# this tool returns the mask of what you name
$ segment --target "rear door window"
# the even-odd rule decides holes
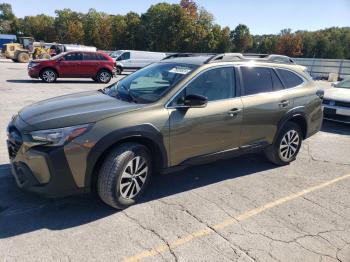
[[[270,68],[260,67],[241,67],[241,71],[244,89],[244,94],[247,95],[251,95],[260,93],[269,92],[273,91],[273,87],[272,78],[271,74],[272,72]]]
[[[99,60],[96,54],[92,53],[84,53],[84,60],[91,61]]]
[[[283,81],[286,88],[290,88],[295,87],[303,83],[303,79],[296,74],[288,70],[282,69],[277,69],[277,71],[282,80]]]
[[[273,85],[273,89],[274,91],[283,90],[284,88],[282,83],[275,71],[272,68],[271,70],[271,74]]]

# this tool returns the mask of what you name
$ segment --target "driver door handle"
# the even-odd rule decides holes
[[[228,115],[231,117],[235,117],[243,110],[238,108],[234,108],[228,111]]]
[[[282,100],[278,105],[283,108],[288,106],[289,104],[289,100]]]

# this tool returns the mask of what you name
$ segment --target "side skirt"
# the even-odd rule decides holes
[[[190,166],[200,165],[220,160],[233,158],[244,154],[258,152],[262,150],[268,146],[268,142],[263,141],[249,145],[239,147],[226,150],[208,154],[198,156],[190,158],[180,163],[179,165],[166,168],[162,171],[162,174],[166,174],[174,172],[180,171]]]

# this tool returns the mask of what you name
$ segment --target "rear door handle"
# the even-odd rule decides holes
[[[243,110],[238,108],[234,108],[228,111],[228,115],[231,117],[235,117]]]
[[[289,105],[289,101],[287,100],[282,100],[278,105],[281,107],[287,107]]]

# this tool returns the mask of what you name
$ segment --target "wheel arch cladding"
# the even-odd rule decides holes
[[[156,171],[159,171],[168,166],[168,156],[163,141],[163,137],[160,131],[150,124],[146,124],[117,130],[108,134],[98,141],[88,154],[87,161],[87,167],[85,177],[85,187],[91,189],[94,185],[97,178],[99,168],[100,168],[105,158],[113,148],[124,143],[129,142],[139,143],[147,147],[151,154],[152,163]]]
[[[280,130],[283,126],[285,124],[288,122],[293,122],[297,124],[300,128],[302,132],[303,138],[304,140],[307,136],[307,124],[306,115],[303,108],[296,108],[298,109],[294,109],[287,113],[280,121],[278,125],[278,130]],[[276,139],[278,135],[278,131],[275,136],[275,140]]]

